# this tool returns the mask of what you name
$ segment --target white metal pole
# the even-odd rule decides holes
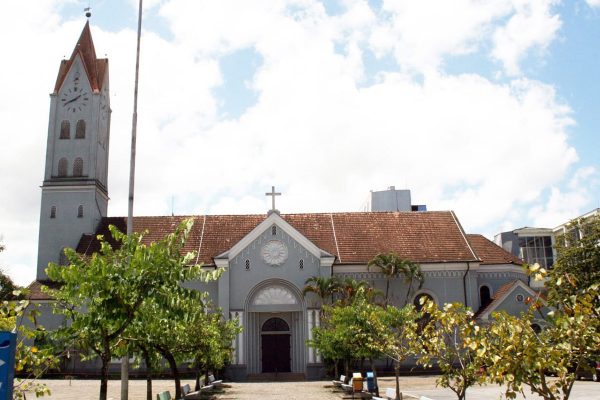
[[[143,0],[139,0],[137,37],[136,60],[135,72],[134,95],[134,101],[132,121],[131,153],[130,160],[129,198],[128,203],[127,236],[131,235],[133,231],[133,215],[134,193],[135,169],[136,144],[137,126],[137,110],[138,90],[139,72],[140,50],[142,15],[142,6]],[[129,376],[129,355],[127,354],[121,359],[121,400],[128,400]]]

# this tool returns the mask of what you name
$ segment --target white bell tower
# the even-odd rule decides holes
[[[108,59],[97,59],[88,22],[87,21],[69,60],[62,60],[54,89],[50,96],[50,109],[44,181],[42,187],[37,273],[37,280],[47,279],[45,269],[49,262],[64,263],[62,250],[67,247],[75,248],[78,244],[82,234],[94,233],[101,218],[106,216],[108,200],[107,177],[110,128],[110,113]]]

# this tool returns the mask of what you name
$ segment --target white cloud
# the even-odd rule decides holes
[[[586,0],[587,4],[591,7],[600,7],[600,0]]]
[[[414,202],[436,209],[455,209],[465,228],[473,232],[526,218],[530,205],[536,206],[532,215],[555,213],[559,199],[542,205],[539,196],[556,186],[549,199],[567,196],[574,208],[586,206],[594,192],[584,192],[582,183],[566,189],[558,187],[578,160],[567,134],[573,126],[570,108],[558,100],[554,87],[525,77],[501,84],[477,75],[449,75],[443,72],[443,60],[448,54],[483,52],[480,43],[491,40],[495,31],[518,13],[510,1],[437,3],[433,14],[417,1],[402,6],[385,1],[383,15],[371,10],[364,1],[345,1],[342,15],[329,16],[318,1],[156,1],[151,5],[172,31],[172,39],[145,30],[142,40],[135,215],[170,214],[172,197],[176,213],[263,213],[271,206],[263,194],[273,185],[285,194],[276,201],[281,212],[348,211],[359,210],[369,190],[395,185],[412,189]],[[84,22],[60,20],[55,2],[45,2],[39,12],[25,8],[0,12],[0,36],[17,35],[20,42],[1,41],[0,50],[19,62],[5,63],[0,83],[12,95],[0,97],[0,118],[9,132],[20,132],[0,148],[0,210],[0,231],[8,248],[0,260],[23,284],[34,277],[38,214],[47,129],[48,97],[62,56],[69,56]],[[110,57],[112,119],[109,180],[109,215],[126,215],[135,43],[135,28],[109,33],[93,25],[92,30],[98,54]],[[221,56],[251,47],[263,59],[249,83],[258,100],[237,118],[222,118],[215,91],[227,78],[218,66]],[[426,71],[421,83],[403,70],[380,74],[376,84],[364,85],[363,53],[372,50],[394,53],[401,64]],[[532,33],[519,48],[516,64],[531,46],[542,46],[543,40]],[[7,3],[12,7],[25,7],[18,1]]]
[[[492,52],[492,56],[503,63],[506,72],[511,75],[518,75],[520,71],[520,62],[530,48],[536,47],[543,50],[553,41],[562,24],[560,16],[552,13],[552,7],[558,2],[555,0],[514,0],[515,12],[504,26],[498,27],[494,33],[494,48]]]
[[[474,0],[441,1],[431,0],[408,2],[389,1],[385,0],[382,7],[384,12],[389,14],[389,20],[374,29],[371,42],[376,51],[380,52],[392,51],[399,64],[409,68],[420,70],[436,69],[446,55],[456,55],[470,53],[476,50],[481,41],[485,39],[490,23],[496,19],[505,15],[510,12],[510,4],[506,1],[495,1],[483,2]]]
[[[553,228],[574,218],[589,210],[585,208],[590,206],[590,199],[593,195],[594,189],[599,189],[597,172],[590,168],[585,168],[577,171],[568,186],[567,190],[552,186],[550,193],[546,201],[531,208],[528,215],[536,226]]]

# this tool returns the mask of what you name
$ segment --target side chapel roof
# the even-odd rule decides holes
[[[85,25],[69,60],[62,60],[60,66],[54,90],[54,93],[58,93],[77,55],[80,55],[87,76],[93,91],[97,92],[101,90],[104,81],[104,77],[108,68],[108,59],[97,59],[88,20]]]
[[[500,264],[507,264],[522,265],[524,262],[520,259],[480,234],[468,234],[467,237],[475,252],[481,260],[481,265]]]

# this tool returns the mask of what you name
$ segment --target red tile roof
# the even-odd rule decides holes
[[[58,93],[75,59],[76,55],[80,55],[93,92],[97,92],[101,90],[105,75],[108,69],[108,59],[97,59],[88,20],[85,25],[78,41],[69,60],[62,60],[60,66],[54,90],[54,93]]]
[[[519,258],[508,252],[483,236],[478,234],[468,234],[467,237],[471,245],[475,252],[481,260],[481,265],[498,264],[509,264],[522,265],[523,261]]]
[[[426,263],[477,261],[477,257],[472,251],[461,228],[452,212],[439,212],[375,212],[288,214],[280,215],[283,219],[322,250],[337,256],[336,264],[365,264],[376,255],[381,252],[395,251],[402,257],[415,262]],[[184,251],[199,251],[199,261],[207,265],[213,265],[213,258],[231,248],[267,217],[266,215],[209,215],[205,216],[193,216],[195,223]],[[173,230],[186,216],[159,216],[155,217],[134,217],[134,231],[139,232],[145,230],[149,232],[145,237],[146,243],[160,239]],[[102,234],[108,238],[108,225],[113,224],[124,232],[126,228],[126,217],[110,217],[102,220],[96,234]],[[94,235],[83,235],[77,249],[79,253],[90,254],[100,248]]]
[[[57,288],[58,284],[55,282],[49,280],[45,281],[39,281],[35,280],[28,287],[29,293],[28,300],[52,300],[52,297],[50,296],[42,290],[42,286],[47,286],[51,288]]]

